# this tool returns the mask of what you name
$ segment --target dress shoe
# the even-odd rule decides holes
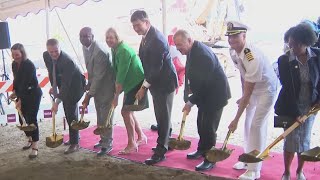
[[[153,131],[157,131],[158,129],[158,125],[151,125],[151,130]]]
[[[69,154],[75,152],[79,150],[79,144],[73,144],[75,145],[70,145],[64,152],[64,154]]]
[[[281,180],[291,180],[290,175],[291,174],[283,174]]]
[[[127,155],[134,152],[138,152],[138,146],[136,146],[129,148],[127,147],[124,149],[118,152],[119,155]]]
[[[260,171],[255,171],[247,170],[245,173],[239,176],[239,180],[252,180],[259,179],[260,177]]]
[[[32,141],[28,141],[27,145],[26,145],[21,149],[26,150],[27,150],[31,148],[32,144]]]
[[[301,172],[296,174],[296,179],[299,180],[306,180],[306,178],[303,172],[301,170]]]
[[[248,169],[247,168],[247,164],[243,162],[237,162],[237,163],[233,165],[233,169],[240,170]]]
[[[165,156],[163,155],[159,155],[155,154],[151,156],[151,158],[145,160],[145,164],[148,165],[152,165],[162,161],[165,160]]]
[[[169,147],[168,146],[168,151],[170,151],[175,150],[173,149]],[[153,147],[152,150],[153,151],[155,152],[157,148],[155,147]]]
[[[97,154],[98,157],[108,154],[112,151],[113,148],[111,146],[106,148],[101,148],[101,149]]]
[[[29,154],[29,158],[32,159],[36,158],[38,154],[38,149],[34,148],[32,148],[32,152]]]
[[[94,149],[97,149],[102,147],[101,143],[99,142],[94,145]]]
[[[191,153],[187,154],[187,159],[197,159],[203,156],[205,152],[203,151],[198,150],[196,151],[195,151]]]
[[[215,163],[212,163],[206,160],[205,160],[194,168],[196,169],[194,170],[199,171],[206,171],[212,169],[215,165]]]

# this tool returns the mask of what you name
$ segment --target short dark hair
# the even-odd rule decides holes
[[[134,12],[131,16],[131,22],[137,21],[138,20],[144,21],[148,19],[149,19],[147,13],[143,10],[138,10]]]
[[[19,50],[20,51],[22,55],[22,59],[25,60],[27,59],[27,57],[25,49],[23,45],[19,43],[14,44],[11,48],[11,52],[13,50]]]
[[[289,28],[285,33],[284,36],[284,42],[287,43],[289,42],[289,38],[291,34],[292,30],[293,32],[294,27]]]
[[[317,38],[316,34],[310,26],[310,25],[303,23],[299,23],[301,24],[296,25],[290,33],[289,37],[290,37],[295,41],[298,43],[305,44],[303,45],[309,46],[313,46],[317,40]]]
[[[51,38],[53,39],[48,39],[46,43],[46,46],[54,46],[59,45],[59,43],[57,39]]]

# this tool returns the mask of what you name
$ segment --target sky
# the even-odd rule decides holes
[[[58,18],[55,10],[50,13],[50,36],[60,40],[62,48],[72,56],[77,57],[73,51],[68,39],[69,36],[80,60],[77,61],[83,62],[82,58],[81,45],[78,38],[79,30],[85,26],[89,26],[93,28],[95,33],[95,39],[107,48],[107,46],[104,41],[104,34],[107,28],[113,26],[121,31],[120,35],[125,35],[125,41],[134,46],[139,43],[141,38],[133,31],[130,21],[130,11],[135,9],[144,8],[150,14],[152,24],[162,30],[161,0],[105,0],[101,2],[93,2],[89,1],[80,7],[72,5],[65,9],[56,9],[69,35],[67,36]],[[320,4],[320,0],[242,0],[245,10],[240,19],[250,25],[250,40],[259,44],[269,53],[271,58],[274,59],[281,54],[283,37],[284,32],[290,27],[298,23],[304,19],[316,20],[320,15],[319,10]],[[30,59],[36,62],[37,66],[43,66],[42,57],[42,52],[45,51],[46,33],[45,13],[42,10],[38,15],[30,14],[26,17],[18,17],[15,19],[8,19],[11,38],[11,44],[19,42],[24,44]],[[171,26],[181,23],[181,18],[177,12],[170,12],[167,15],[168,30],[170,31]],[[11,58],[7,56],[6,58],[10,69],[10,62]],[[166,0],[169,5],[175,2],[174,0]],[[192,3],[194,0],[184,0],[188,3]],[[186,12],[191,14],[194,12]],[[200,1],[205,3],[205,0]]]

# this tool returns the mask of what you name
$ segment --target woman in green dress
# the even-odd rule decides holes
[[[122,91],[124,92],[123,106],[121,110],[121,113],[123,117],[127,132],[128,138],[128,144],[124,149],[119,152],[119,154],[127,154],[138,151],[138,146],[147,143],[147,137],[143,132],[135,116],[134,117],[134,112],[127,108],[126,107],[134,104],[136,100],[135,96],[137,92],[140,88],[144,80],[144,73],[141,61],[135,51],[120,39],[118,34],[114,28],[109,28],[106,33],[106,42],[112,51],[112,61],[116,76],[116,91],[115,96],[113,101],[113,105],[115,108],[118,104],[118,98]],[[135,140],[135,131],[139,137]]]

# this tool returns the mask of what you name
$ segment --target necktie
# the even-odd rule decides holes
[[[145,42],[146,37],[144,36],[142,36],[141,44],[142,48],[144,46],[146,41]]]
[[[53,64],[53,69],[52,73],[53,79],[53,87],[52,85],[53,90],[53,94],[56,99],[58,93],[57,92],[57,87],[56,72],[56,60],[52,60]]]

